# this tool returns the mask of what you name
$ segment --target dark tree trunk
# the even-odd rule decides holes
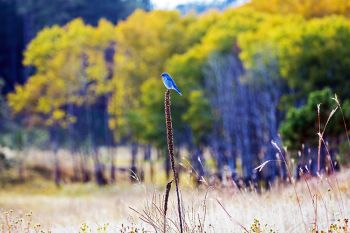
[[[130,181],[133,182],[137,181],[138,177],[138,173],[136,165],[137,159],[138,148],[138,144],[136,143],[132,143],[131,148],[131,156],[130,173]]]
[[[273,58],[270,63],[266,64],[260,60],[256,61],[260,69],[245,71],[241,62],[238,56],[238,52],[234,50],[233,53],[226,56],[215,54],[209,59],[204,71],[206,88],[210,94],[209,98],[212,106],[217,110],[219,116],[213,125],[214,138],[220,139],[213,143],[213,152],[217,160],[217,166],[222,174],[223,165],[227,164],[230,168],[233,177],[235,177],[236,163],[237,155],[241,156],[243,177],[247,184],[257,181],[261,174],[255,174],[254,167],[258,165],[260,161],[258,156],[265,150],[277,133],[278,125],[278,121],[276,116],[278,101],[281,94],[279,81],[274,79],[277,75],[273,72],[278,72],[277,63]],[[276,170],[276,166],[272,169]]]
[[[86,156],[88,156],[81,153],[80,154],[80,168],[81,172],[82,182],[85,183],[89,182],[91,179],[89,171],[87,167],[87,161]]]
[[[150,171],[151,169],[152,163],[151,158],[151,154],[152,148],[150,144],[148,144],[144,146],[144,163],[143,163],[144,165],[147,164],[148,163],[150,167]],[[143,173],[145,173],[146,169],[145,170],[145,165],[142,169]],[[151,177],[151,181],[153,178],[154,177]],[[151,171],[150,172],[151,174]]]
[[[18,178],[20,182],[23,182],[24,180],[24,165],[21,157],[18,165]],[[21,153],[20,151],[19,153]]]
[[[70,155],[71,153],[71,155],[73,167],[73,176],[71,180],[73,181],[71,182],[76,182],[80,180],[79,177],[79,171],[78,164],[76,160],[76,153],[72,151],[71,151]]]
[[[68,132],[67,130],[68,135],[67,136],[69,141],[68,144],[71,156],[72,162],[73,174],[72,181],[75,182],[79,181],[80,180],[79,173],[79,167],[77,155],[76,140],[76,131],[73,123],[69,123],[68,126]],[[68,105],[67,112],[69,116],[73,116],[74,114],[74,107],[72,103],[69,103]],[[67,103],[69,98],[69,97],[67,94],[66,99]]]
[[[154,179],[155,170],[154,167],[154,162],[152,158],[150,161],[150,179],[153,184],[155,180]]]
[[[95,178],[98,185],[103,186],[101,185],[106,185],[108,183],[107,180],[104,175],[104,165],[100,162],[99,157],[98,151],[95,147],[93,151],[94,162]]]
[[[152,148],[150,144],[146,145],[145,144],[144,151],[144,161],[150,161],[151,159],[151,150]]]
[[[61,182],[61,171],[58,155],[57,150],[54,150],[54,157],[55,163],[54,178],[56,186],[60,186]]]
[[[60,186],[61,182],[61,171],[60,164],[58,156],[58,137],[56,129],[56,126],[52,126],[50,129],[50,133],[51,149],[53,153],[54,161],[54,172],[53,177],[54,175],[54,181],[56,185],[56,186]]]
[[[203,155],[203,149],[201,148],[196,148],[192,150],[192,155],[191,159],[192,169],[193,169],[192,174],[195,174],[195,180],[197,185],[200,185],[205,175],[205,171],[204,166],[205,163]]]
[[[110,152],[110,159],[111,163],[110,168],[110,178],[112,183],[115,183],[116,181],[116,173],[115,158],[115,152],[116,151],[112,150]],[[115,148],[117,148],[116,146]]]

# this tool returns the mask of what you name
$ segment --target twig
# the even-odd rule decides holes
[[[233,218],[224,207],[221,202],[217,199],[216,200],[217,202],[228,216],[232,222],[233,222],[238,225],[247,233],[249,233],[248,229],[245,227],[240,223]]]

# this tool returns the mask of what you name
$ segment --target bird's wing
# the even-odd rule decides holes
[[[171,80],[172,82],[173,87],[176,89],[178,89],[178,88],[174,80]]]
[[[163,79],[164,83],[167,88],[172,88],[173,84],[173,81],[169,78],[167,77]]]
[[[172,81],[173,85],[173,89],[177,91],[175,92],[178,92],[178,94],[182,95],[180,90],[179,89],[176,85],[174,81]]]

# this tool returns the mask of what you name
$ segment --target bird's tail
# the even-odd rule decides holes
[[[181,96],[182,96],[182,94],[179,89],[175,86],[173,89]]]

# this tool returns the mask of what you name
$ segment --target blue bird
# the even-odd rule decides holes
[[[166,72],[162,73],[161,75],[164,84],[167,89],[171,89],[175,90],[178,94],[182,96],[181,92],[180,91],[176,85],[174,81],[170,75]]]

